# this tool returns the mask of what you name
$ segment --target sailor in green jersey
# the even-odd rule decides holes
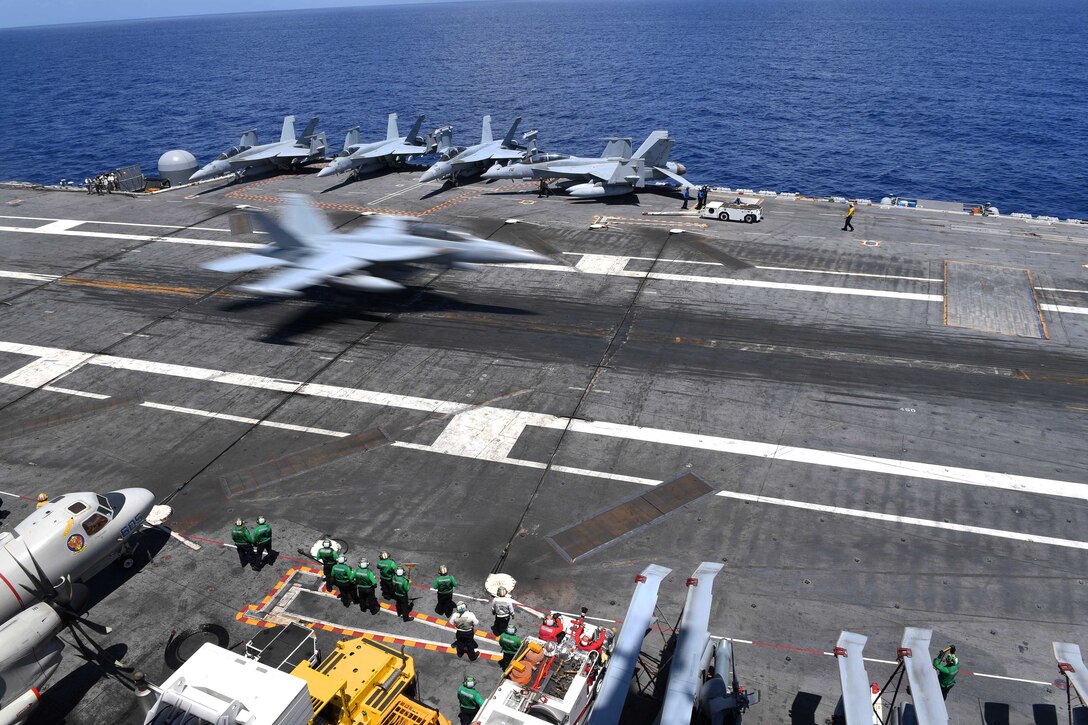
[[[336,562],[338,557],[331,540],[326,538],[322,542],[316,553],[316,560],[322,564],[326,591],[332,592],[333,582],[331,574],[332,569]]]
[[[937,670],[939,683],[943,698],[947,700],[947,694],[955,684],[955,680],[960,668],[959,662],[956,653],[956,649],[954,645],[949,645],[940,651],[938,655],[933,661],[933,666]]]
[[[499,636],[498,642],[503,654],[501,662],[501,666],[504,671],[508,668],[513,658],[521,648],[522,642],[521,638],[517,636],[517,631],[516,626],[511,624],[504,633]]]
[[[379,556],[379,560],[377,566],[379,573],[381,593],[384,599],[389,599],[393,598],[393,589],[392,584],[398,564],[392,559],[387,551],[382,551]]]
[[[356,597],[361,610],[369,610],[372,615],[377,614],[381,608],[374,592],[377,585],[377,580],[374,574],[369,568],[369,561],[362,558],[359,563],[359,567],[354,570],[353,577],[356,588]]]
[[[449,574],[447,567],[444,565],[439,566],[439,575],[434,581],[433,586],[437,593],[437,600],[435,611],[438,615],[448,618],[454,612],[453,591],[458,585],[458,583],[453,575]]]
[[[411,612],[411,601],[410,597],[411,589],[410,580],[406,577],[404,569],[397,567],[392,585],[397,614],[401,617],[403,621],[412,621]]]
[[[355,587],[353,579],[353,569],[346,562],[345,557],[341,555],[337,559],[337,563],[333,565],[331,572],[331,576],[339,591],[341,600],[345,607],[350,606],[354,600]]]
[[[240,518],[236,518],[234,526],[231,531],[231,538],[237,550],[241,567],[245,567],[247,563],[253,563],[254,545],[254,540],[252,532],[245,525],[245,521]]]
[[[485,701],[483,697],[476,689],[476,681],[473,676],[467,675],[457,692],[457,697],[460,709],[460,721],[462,725],[467,725],[473,721],[478,711],[483,705]]]
[[[256,526],[253,530],[254,547],[255,551],[254,556],[255,563],[262,566],[266,563],[265,559],[272,555],[272,529],[263,516],[258,516],[256,522]]]

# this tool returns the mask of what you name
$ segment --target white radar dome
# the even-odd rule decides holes
[[[158,159],[158,170],[160,177],[169,181],[171,186],[175,186],[187,183],[190,176],[197,170],[198,166],[195,156],[186,150],[169,150]]]

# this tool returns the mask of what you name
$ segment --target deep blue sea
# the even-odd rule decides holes
[[[1003,210],[1088,218],[1088,0],[523,0],[318,10],[0,30],[0,178],[52,182],[134,162],[153,174],[159,153],[173,147],[191,150],[202,163],[236,142],[242,130],[257,128],[263,140],[278,138],[282,115],[317,116],[337,146],[346,127],[362,124],[364,139],[383,137],[386,113],[397,110],[405,129],[417,112],[427,113],[427,128],[452,123],[459,143],[478,141],[481,114],[492,113],[498,135],[518,113],[548,151],[599,154],[606,135],[642,137],[655,128],[669,129],[678,141],[673,155],[694,182],[870,198],[892,195],[994,203]]]

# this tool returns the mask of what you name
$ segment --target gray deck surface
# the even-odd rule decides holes
[[[946,316],[948,325],[1023,337],[1046,338],[1046,330],[1033,289],[1030,272],[1026,269],[991,265],[983,265],[949,261],[946,265]]]
[[[824,723],[839,697],[837,665],[829,654],[842,629],[867,634],[866,656],[892,661],[904,626],[933,628],[935,648],[954,641],[965,671],[948,699],[952,722],[977,722],[981,705],[1025,724],[1052,705],[1065,718],[1051,641],[1087,642],[1088,568],[1088,314],[1088,228],[910,210],[858,207],[855,234],[841,232],[842,205],[806,200],[768,200],[760,225],[642,216],[643,211],[679,208],[679,196],[650,191],[601,203],[550,197],[507,182],[441,189],[408,172],[330,184],[310,173],[225,186],[207,185],[141,198],[0,188],[0,404],[3,422],[26,421],[27,432],[0,441],[0,489],[21,495],[145,485],[174,508],[171,526],[201,548],[158,536],[154,556],[111,593],[119,574],[97,581],[92,618],[117,627],[103,642],[109,654],[161,680],[167,671],[162,652],[171,634],[208,621],[225,625],[236,643],[259,631],[235,616],[246,605],[258,606],[324,531],[348,541],[351,559],[387,548],[425,584],[444,562],[473,597],[496,566],[518,579],[515,597],[537,608],[622,618],[636,573],[653,561],[674,569],[661,586],[660,611],[675,622],[685,597],[684,579],[704,560],[720,562],[710,631],[736,638],[737,671],[764,699],[746,718],[747,723]],[[550,254],[554,267],[427,271],[402,295],[350,295],[319,289],[305,299],[265,302],[231,289],[241,279],[197,267],[263,237],[229,235],[228,216],[239,203],[272,209],[287,190],[314,193],[342,229],[361,224],[364,210],[416,214]],[[944,324],[945,261],[1029,270],[1050,339],[992,333]],[[721,490],[571,565],[550,546],[545,536],[690,471]],[[138,721],[130,694],[70,648],[34,722],[123,723]],[[316,593],[316,577],[295,572],[287,611],[330,624],[441,644],[453,641],[448,629],[361,612]],[[455,688],[467,670],[492,687],[499,667],[483,658],[472,665],[441,651],[414,647],[425,700],[455,716]],[[273,523],[280,559],[258,572],[239,569],[234,551],[223,548],[233,517],[261,515]],[[73,414],[69,408],[92,401],[73,392],[133,397],[131,403]],[[1008,302],[997,294],[973,298],[974,315],[999,315]],[[327,451],[317,447],[379,428],[393,442],[370,447],[368,436]],[[4,495],[5,527],[29,513],[32,503]],[[867,662],[872,679],[886,680],[890,664]],[[433,594],[421,592],[418,610],[431,614]],[[471,604],[486,627],[484,603]]]

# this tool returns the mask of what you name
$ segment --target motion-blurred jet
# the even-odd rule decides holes
[[[266,229],[273,242],[256,252],[230,256],[202,265],[213,271],[236,273],[283,267],[283,271],[256,283],[240,286],[241,290],[260,295],[293,296],[310,287],[325,283],[370,292],[391,292],[404,288],[399,282],[380,276],[379,271],[395,271],[397,266],[407,262],[433,263],[450,267],[469,268],[476,264],[549,262],[544,256],[514,246],[478,238],[464,231],[440,225],[423,223],[412,217],[376,216],[360,229],[346,233],[336,233],[323,214],[309,204],[306,195],[290,194],[283,214],[278,221],[269,214],[253,214],[258,223]]]
[[[516,118],[505,137],[500,142],[493,139],[491,123],[491,115],[483,116],[481,139],[480,143],[463,149],[450,145],[450,128],[439,131],[440,137],[438,149],[443,156],[420,177],[421,183],[433,180],[448,178],[455,184],[462,178],[477,175],[497,162],[523,159],[530,150],[512,140],[522,117]],[[443,130],[445,141],[441,140]]]
[[[191,182],[221,175],[231,171],[246,171],[252,169],[267,170],[273,168],[296,169],[305,164],[321,159],[328,151],[324,132],[314,134],[319,117],[312,118],[302,133],[296,138],[293,116],[285,116],[283,123],[280,140],[276,142],[258,145],[257,131],[253,130],[243,133],[238,146],[233,147],[199,170],[190,177]]]
[[[648,181],[670,179],[684,186],[693,186],[683,176],[687,169],[681,164],[667,160],[675,142],[664,129],[652,132],[632,156],[630,139],[611,138],[600,158],[572,157],[534,162],[513,163],[505,166],[496,164],[481,176],[486,179],[567,179],[581,182],[570,186],[566,191],[575,198],[592,198],[621,195],[643,187]]]
[[[419,114],[412,128],[406,136],[400,136],[396,112],[388,115],[386,140],[362,144],[360,139],[358,126],[349,130],[345,139],[343,152],[318,173],[318,177],[324,177],[351,171],[358,173],[366,173],[382,167],[392,167],[400,165],[410,157],[426,155],[435,149],[434,140],[418,135],[425,117]]]

